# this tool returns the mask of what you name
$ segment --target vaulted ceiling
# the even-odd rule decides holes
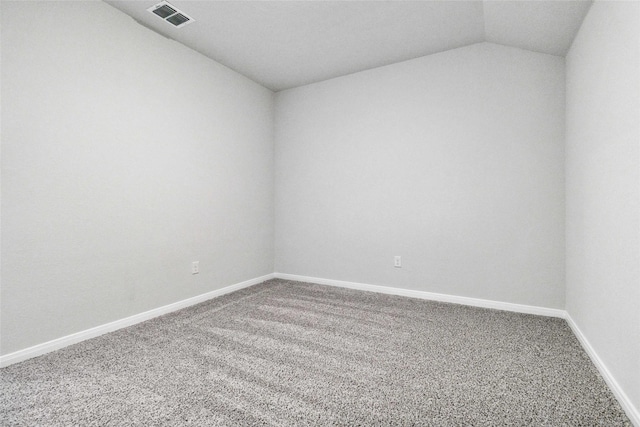
[[[146,10],[161,0],[105,1],[148,27],[211,58],[275,91],[294,87],[484,41],[496,43],[553,55],[565,56],[590,6],[592,1],[494,1],[187,1],[175,0],[170,3],[196,20],[178,29]]]

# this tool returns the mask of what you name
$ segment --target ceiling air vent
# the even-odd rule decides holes
[[[147,10],[167,22],[171,24],[177,28],[180,28],[190,23],[195,21],[195,20],[166,1],[162,1],[162,2],[155,5],[148,9]]]

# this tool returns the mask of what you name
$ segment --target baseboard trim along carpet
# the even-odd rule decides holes
[[[273,273],[235,284],[125,318],[17,351],[0,357],[0,367],[4,367],[66,347],[74,344],[166,314],[242,289],[250,287],[274,278],[294,281],[311,283],[386,294],[493,309],[552,317],[565,319],[583,347],[633,424],[640,427],[640,413],[612,375],[570,315],[564,310],[466,297],[368,284],[281,273]]]
[[[4,367],[66,347],[70,345],[114,331],[123,328],[194,305],[219,296],[245,288],[261,283],[274,278],[274,274],[270,274],[238,283],[157,308],[125,318],[59,338],[21,350],[0,357],[0,367]]]
[[[248,425],[447,425],[599,425],[629,427],[632,423],[564,319],[481,308],[288,280],[274,279],[44,355],[3,369],[0,382],[0,416],[6,425],[198,425],[221,426]]]
[[[634,426],[640,427],[640,411],[633,404],[629,398],[612,375],[575,322],[567,312],[565,319],[576,337],[577,337],[581,345],[590,358],[609,387]]]
[[[287,274],[275,272],[275,278],[303,282],[320,284],[387,294],[410,297],[414,298],[486,308],[551,317],[565,318],[566,314],[565,310],[488,300],[421,291],[360,283]]]
[[[360,283],[281,273],[275,272],[274,277],[280,279],[319,284],[380,293],[403,296],[436,301],[486,308],[552,317],[556,317],[565,319],[583,347],[628,416],[635,426],[640,427],[640,413],[620,386],[568,313],[564,310],[518,304],[436,293]]]

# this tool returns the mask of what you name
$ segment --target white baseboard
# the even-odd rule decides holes
[[[274,273],[276,278],[288,280],[313,283],[346,288],[388,294],[403,296],[435,301],[451,303],[516,312],[546,316],[564,318],[566,314],[565,310],[496,301],[421,291],[404,289],[384,286],[311,277],[280,273]]]
[[[629,418],[635,427],[640,427],[640,411],[634,405],[607,368],[587,339],[568,312],[565,318],[567,322],[585,350],[596,367]]]
[[[281,273],[273,273],[232,285],[135,315],[14,352],[0,357],[0,368],[54,351],[82,341],[188,307],[225,294],[255,285],[274,278],[333,286],[422,299],[523,313],[564,318],[567,322],[596,367],[634,425],[640,427],[640,411],[633,404],[614,378],[577,325],[565,310],[518,304],[436,293],[412,290],[376,285],[311,277]]]
[[[194,305],[219,296],[264,282],[275,277],[272,273],[209,292],[138,314],[89,329],[59,338],[21,350],[0,357],[0,367],[4,367],[16,363],[57,350],[76,343],[126,327],[172,312]]]
[[[281,273],[274,273],[276,278],[280,279],[319,284],[403,296],[487,308],[552,317],[564,318],[597,368],[614,395],[635,427],[640,427],[640,414],[614,378],[568,313],[564,310],[495,301],[466,297],[397,288],[353,282],[342,281]]]

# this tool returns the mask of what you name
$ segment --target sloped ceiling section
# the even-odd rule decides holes
[[[485,41],[561,56],[566,54],[590,6],[592,1],[299,1],[170,1],[177,7],[194,18],[196,22],[183,28],[174,28],[146,10],[160,1],[125,1],[105,0],[109,4],[129,15],[142,24],[215,60],[273,90],[277,91]]]
[[[483,1],[486,41],[564,57],[567,53],[591,5],[592,1]]]

